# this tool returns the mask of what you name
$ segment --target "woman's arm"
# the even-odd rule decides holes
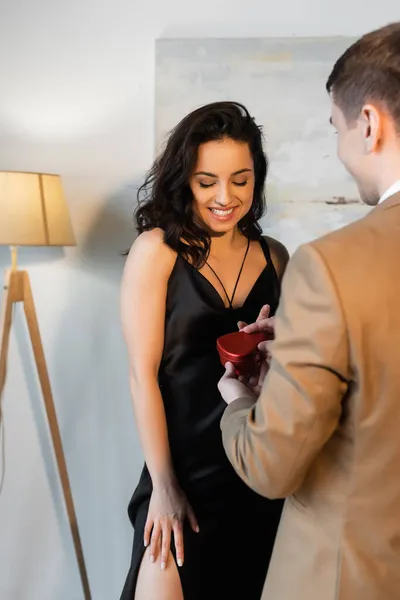
[[[186,518],[194,531],[198,531],[198,525],[194,513],[176,479],[170,451],[165,411],[158,383],[158,372],[163,351],[167,287],[169,278],[176,260],[176,254],[164,244],[162,231],[157,229],[141,234],[132,247],[127,260],[123,275],[121,295],[121,311],[123,331],[128,350],[130,370],[130,384],[135,414],[147,466],[152,480],[153,488],[144,534],[144,546],[150,545],[149,551],[152,562],[160,554],[161,568],[165,568],[170,554],[171,535],[174,539],[178,566],[182,566],[184,557],[183,525]]]
[[[128,256],[122,279],[121,296],[121,312],[123,332],[128,351],[130,371],[130,386],[137,425],[148,469],[154,486],[166,484],[175,478],[171,459],[164,406],[158,384],[158,372],[163,350],[165,313],[167,285],[177,255],[163,243],[162,231],[158,230],[142,233],[134,243]]]

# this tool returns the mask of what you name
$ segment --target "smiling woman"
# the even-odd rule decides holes
[[[140,204],[136,217],[139,235],[128,256],[123,277],[121,299],[122,321],[129,357],[132,398],[146,461],[141,478],[129,506],[129,515],[135,532],[131,568],[120,600],[221,600],[258,600],[261,595],[282,507],[282,501],[270,501],[255,494],[236,475],[223,450],[219,422],[226,407],[216,387],[223,371],[216,346],[217,337],[237,330],[238,321],[253,322],[266,303],[272,316],[279,301],[280,282],[288,257],[286,249],[275,240],[263,238],[258,221],[265,209],[264,187],[267,168],[260,129],[242,104],[223,102],[204,106],[186,116],[171,133],[164,151],[155,162],[139,194]],[[263,553],[255,552],[261,537]]]
[[[252,239],[258,239],[262,230],[258,223],[265,211],[265,194],[264,189],[268,163],[264,150],[261,130],[244,106],[233,102],[218,102],[201,107],[186,116],[171,132],[164,151],[155,161],[138,193],[139,209],[136,216],[139,233],[159,227],[165,232],[165,243],[178,253],[187,257],[196,267],[200,267],[206,260],[210,250],[211,236],[213,229],[212,223],[203,220],[205,212],[198,213],[200,206],[206,201],[210,208],[219,210],[232,209],[236,189],[238,203],[247,200],[230,224],[231,228],[237,224],[239,232]],[[243,187],[243,193],[238,194]]]

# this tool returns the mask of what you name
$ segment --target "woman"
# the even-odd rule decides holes
[[[263,305],[269,303],[273,315],[279,299],[280,281],[288,259],[288,252],[278,241],[262,237],[258,222],[265,209],[264,189],[267,167],[260,130],[244,106],[233,102],[219,102],[202,107],[186,116],[171,133],[164,151],[156,161],[139,193],[145,195],[136,216],[139,235],[128,256],[122,283],[122,322],[129,355],[131,392],[146,463],[129,507],[129,515],[135,532],[131,568],[120,600],[259,600],[266,574],[283,503],[264,499],[245,486],[235,473],[224,453],[220,431],[220,421],[225,406],[216,386],[223,372],[216,348],[216,340],[220,335],[237,330],[237,322],[254,322]]]

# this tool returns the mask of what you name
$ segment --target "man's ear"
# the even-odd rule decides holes
[[[360,115],[362,137],[366,155],[377,151],[380,145],[382,137],[382,114],[378,107],[372,104],[367,104],[363,106]]]

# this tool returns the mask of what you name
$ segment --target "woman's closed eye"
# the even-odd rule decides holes
[[[210,183],[200,182],[199,183],[200,187],[203,188],[210,188],[215,185],[215,182]],[[243,187],[247,185],[248,181],[249,180],[244,180],[246,181],[238,182],[232,182],[233,184],[234,185],[238,187]]]
[[[209,188],[215,185],[215,182],[211,183],[207,184],[209,183],[199,182],[200,187],[203,188]]]

